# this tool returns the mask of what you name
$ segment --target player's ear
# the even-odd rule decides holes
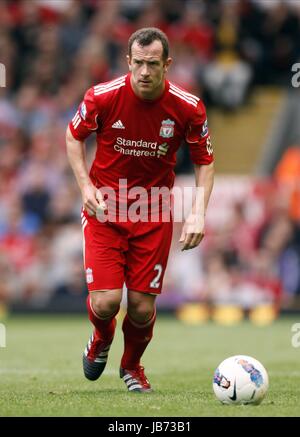
[[[164,71],[165,73],[169,70],[168,69],[172,62],[172,58],[168,58],[165,63],[164,66]]]
[[[132,69],[130,56],[128,55],[126,56],[129,70],[130,72]]]

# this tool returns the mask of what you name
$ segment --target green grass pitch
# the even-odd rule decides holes
[[[150,394],[131,394],[127,392],[125,385],[118,375],[119,362],[122,352],[122,342],[121,321],[118,322],[116,335],[105,372],[98,381],[90,382],[83,377],[81,365],[82,352],[92,329],[86,316],[60,316],[10,317],[5,322],[7,339],[5,348],[0,348],[0,379],[1,383],[0,416],[102,416],[117,417],[132,416],[136,417],[241,416],[300,416],[300,390],[300,348],[291,347],[292,326],[300,317],[282,318],[267,327],[256,327],[247,321],[232,327],[225,327],[211,323],[195,326],[186,325],[173,318],[158,317],[153,340],[146,351],[143,360],[147,375],[155,391]],[[234,354],[245,354],[254,356],[264,364],[269,373],[270,387],[266,398],[260,406],[224,406],[215,399],[212,389],[212,377],[215,368],[222,360]]]

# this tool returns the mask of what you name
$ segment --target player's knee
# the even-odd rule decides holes
[[[107,291],[99,291],[91,293],[91,300],[93,309],[98,316],[105,318],[117,312],[119,308],[121,300],[121,294],[116,290],[111,290]]]
[[[128,311],[129,317],[131,317],[134,321],[142,323],[148,321],[153,316],[154,310],[154,306],[149,302],[135,302],[128,306]]]

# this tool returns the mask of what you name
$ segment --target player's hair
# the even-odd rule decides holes
[[[142,47],[150,45],[153,41],[157,40],[161,41],[163,49],[163,57],[164,62],[168,58],[169,54],[169,43],[166,34],[159,29],[152,27],[147,28],[142,28],[133,33],[130,37],[128,41],[128,53],[131,58],[131,50],[132,46],[135,41]]]

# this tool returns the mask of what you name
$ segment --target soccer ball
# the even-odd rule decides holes
[[[249,356],[243,355],[237,355],[228,358],[221,362],[215,371],[213,381],[213,390],[218,400],[225,404],[234,404],[238,405],[243,404],[252,404],[257,405],[261,403],[267,392],[269,384],[268,375],[266,370],[262,364],[257,360]]]

